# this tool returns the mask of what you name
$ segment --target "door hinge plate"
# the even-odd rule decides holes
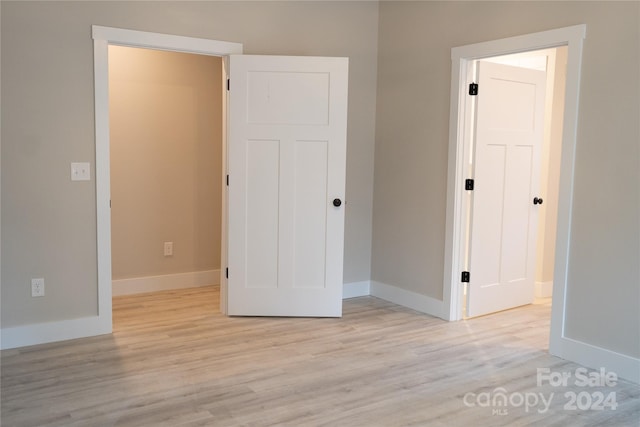
[[[469,95],[474,96],[478,95],[478,89],[479,87],[477,83],[470,83],[469,88]]]
[[[474,179],[466,179],[465,182],[465,190],[471,191],[474,190]]]
[[[470,280],[470,272],[466,271],[463,271],[461,275],[461,282],[466,283],[468,283]]]
[[[227,91],[231,90],[230,89],[230,79],[227,79]]]
[[[226,268],[225,271],[225,276],[228,280],[229,275],[229,271],[228,270],[230,269]]]
[[[229,176],[227,173],[226,178],[226,185],[229,186]]]

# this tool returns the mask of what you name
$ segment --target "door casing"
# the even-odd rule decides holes
[[[471,113],[471,104],[467,92],[467,86],[472,76],[472,65],[475,60],[504,55],[564,46],[568,46],[567,71],[561,168],[559,190],[553,298],[549,351],[553,354],[561,355],[564,336],[565,308],[572,209],[574,168],[583,41],[586,35],[586,25],[582,24],[543,32],[452,48],[452,66],[448,165],[445,264],[443,289],[444,293],[444,317],[448,320],[458,320],[462,319],[463,301],[462,285],[460,278],[466,256],[466,221],[470,207],[464,189],[464,179],[469,178],[466,159],[470,157],[470,138],[467,131]]]
[[[95,129],[96,152],[95,167],[96,191],[98,292],[98,325],[93,335],[112,333],[112,283],[111,260],[111,219],[110,196],[110,156],[108,82],[108,45],[116,45],[223,57],[230,54],[243,54],[243,44],[228,42],[171,35],[99,26],[92,26],[92,33],[94,44]],[[222,224],[222,260],[223,266],[226,258],[226,205],[225,190],[223,189]],[[224,313],[227,308],[222,304],[226,289],[222,289],[226,283],[225,276],[221,273],[221,308]],[[223,134],[223,171],[226,175],[226,140]],[[226,108],[223,108],[223,133],[226,128]],[[223,80],[226,74],[226,67],[223,71]],[[221,186],[223,180],[221,175]]]

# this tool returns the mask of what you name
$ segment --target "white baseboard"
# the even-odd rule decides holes
[[[545,282],[535,282],[535,297],[538,298],[548,298],[552,297],[553,289],[553,281],[549,281]]]
[[[345,283],[343,286],[343,299],[365,296],[370,296],[370,281],[361,281],[359,282],[355,282]]]
[[[640,359],[625,355],[566,337],[562,337],[559,342],[559,348],[550,348],[550,353],[561,358],[595,369],[605,368],[606,372],[613,372],[620,378],[640,384]]]
[[[215,285],[220,284],[220,270],[209,270],[203,271],[154,276],[141,277],[116,280],[112,280],[112,296],[118,296],[145,293],[158,291]]]
[[[437,317],[443,318],[444,308],[444,302],[435,299],[425,295],[420,294],[394,286],[374,281],[371,281],[371,295],[399,305]]]
[[[5,328],[0,331],[0,346],[2,350],[46,343],[111,333],[111,317],[109,313],[100,317],[98,316]],[[564,337],[550,349],[551,354],[594,369],[604,368],[608,371],[616,373],[618,377],[640,384],[640,359],[625,355],[572,339]],[[430,297],[378,282],[363,281],[344,284],[343,294],[344,298],[370,295],[437,317],[442,317],[444,303]],[[211,280],[207,284],[205,280],[196,280],[189,282],[185,280],[181,283],[189,283],[188,287],[200,286],[208,284],[214,284],[217,280]],[[219,278],[216,270],[190,275],[196,278],[208,277]],[[134,284],[135,289],[158,290],[157,285]],[[166,277],[167,283],[172,283]]]
[[[97,316],[75,319],[4,328],[0,332],[0,347],[2,350],[60,341],[87,337],[111,333],[111,318],[110,314],[103,319]]]

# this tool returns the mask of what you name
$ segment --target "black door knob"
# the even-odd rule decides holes
[[[340,199],[337,198],[333,200],[333,204],[336,208],[337,207],[341,206],[342,203]]]
[[[542,204],[543,203],[543,199],[542,198],[534,197],[533,202],[534,205]]]

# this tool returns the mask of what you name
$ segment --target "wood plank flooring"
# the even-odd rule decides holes
[[[546,352],[551,304],[537,304],[476,319],[450,323],[371,297],[345,299],[342,319],[229,318],[218,313],[219,289],[209,287],[114,298],[114,334],[1,352],[1,423],[3,427],[52,426],[331,426],[362,427],[411,426],[640,426],[640,387],[620,379],[614,387],[581,387],[574,384],[577,365],[551,356]],[[601,410],[564,407],[570,402],[565,393],[580,395],[582,408],[598,394],[615,396],[617,409],[606,406]],[[536,385],[537,368],[573,375],[567,386]],[[533,405],[534,396],[551,402],[548,410],[541,401]],[[500,393],[507,397],[506,405],[500,406]],[[528,408],[522,403],[526,398],[531,404]]]

